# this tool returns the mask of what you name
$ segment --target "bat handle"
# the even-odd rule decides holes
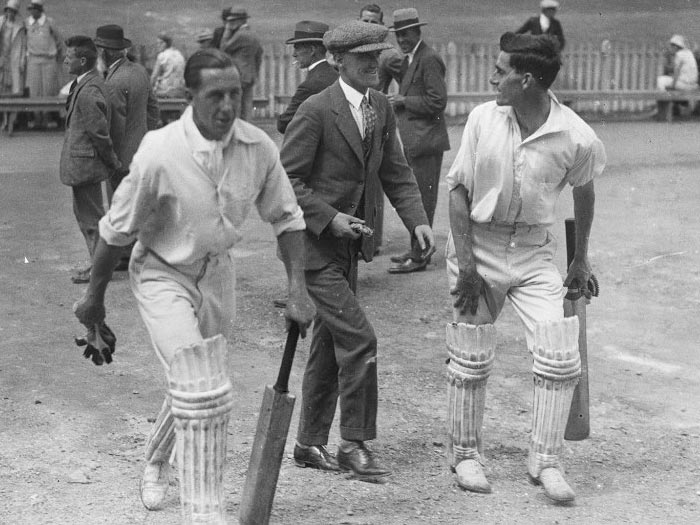
[[[300,331],[297,322],[292,322],[289,329],[281,364],[276,383],[273,387],[275,391],[281,394],[286,394],[288,391],[288,382],[292,366]]]

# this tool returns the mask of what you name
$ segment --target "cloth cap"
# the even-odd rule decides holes
[[[243,19],[247,19],[250,18],[248,14],[246,9],[242,8],[236,8],[230,10],[230,12],[226,15],[225,20],[228,21]]]
[[[404,8],[393,11],[394,23],[395,24],[388,29],[393,32],[399,31],[413,27],[418,27],[428,24],[419,22],[417,9],[413,8]]]
[[[325,33],[323,40],[325,46],[329,52],[333,53],[338,52],[365,53],[384,50],[392,48],[392,45],[384,42],[388,33],[387,28],[383,26],[359,21],[352,21],[341,25]]]
[[[677,46],[681,48],[686,48],[684,36],[680,35],[676,35],[678,34],[674,35],[670,38],[669,43]]]
[[[555,0],[542,0],[540,3],[540,8],[543,9],[551,8],[558,9],[560,6],[559,2]]]
[[[301,21],[296,24],[293,38],[286,40],[285,44],[291,44],[307,42],[317,42],[322,43],[324,34],[329,30],[329,26],[325,23],[312,21]]]
[[[44,0],[33,0],[28,7],[28,9],[35,8],[40,9],[38,10],[43,10],[44,4]]]
[[[112,24],[97,27],[96,36],[94,40],[96,46],[99,47],[118,50],[129,48],[132,44],[130,40],[124,38],[123,30],[121,26],[114,24]]]
[[[196,39],[197,42],[204,42],[209,40],[213,40],[213,31],[209,30],[205,30],[197,34]]]
[[[5,9],[11,9],[18,13],[19,9],[19,0],[8,0],[6,4]]]

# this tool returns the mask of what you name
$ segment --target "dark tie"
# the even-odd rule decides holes
[[[360,107],[362,113],[364,126],[364,137],[362,142],[365,159],[367,158],[371,149],[373,134],[377,118],[376,113],[370,104],[367,97],[363,97]]]
[[[399,78],[402,79],[406,73],[409,66],[409,58],[407,54],[403,59],[400,70],[399,74]]]
[[[69,108],[72,100],[73,95],[78,83],[76,78],[71,84],[66,102],[66,110],[67,112]]]

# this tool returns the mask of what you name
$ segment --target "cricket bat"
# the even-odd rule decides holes
[[[578,289],[569,289],[564,300],[564,317],[579,316],[579,336],[578,340],[581,362],[581,376],[579,382],[574,391],[564,436],[566,440],[579,441],[588,438],[590,433],[589,402],[588,366],[587,351],[586,320],[586,306],[589,301]],[[567,258],[567,270],[574,258],[576,241],[575,219],[565,219],[565,227]]]
[[[288,382],[299,335],[299,326],[295,323],[291,323],[277,380],[274,386],[266,385],[257,425],[257,428],[239,510],[240,525],[268,525],[282,460],[296,397],[288,393]]]

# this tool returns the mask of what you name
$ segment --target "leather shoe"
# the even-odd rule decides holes
[[[303,468],[308,467],[326,471],[340,471],[336,458],[322,445],[316,445],[305,447],[301,447],[297,444],[294,449],[294,458],[296,466]]]
[[[424,271],[428,264],[428,260],[416,260],[409,258],[402,263],[398,263],[388,269],[388,273],[397,274],[410,273],[420,271]]]
[[[529,473],[529,480],[534,484],[543,486],[545,495],[556,503],[569,503],[575,500],[575,493],[564,479],[561,471],[557,468],[544,468],[537,479]]]
[[[403,263],[412,256],[410,251],[406,252],[399,255],[395,255],[390,257],[390,261],[394,263]]]
[[[377,464],[370,450],[366,448],[363,442],[353,442],[350,450],[346,452],[339,447],[337,454],[337,459],[340,469],[346,471],[352,471],[355,478],[361,481],[374,482],[378,481],[382,478],[391,474],[391,471]]]

